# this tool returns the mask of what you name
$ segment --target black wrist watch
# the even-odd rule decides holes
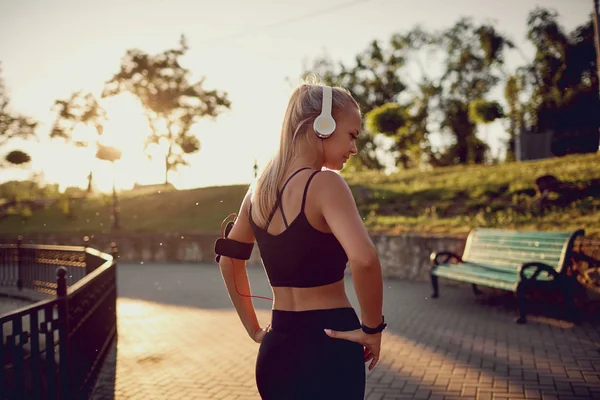
[[[376,334],[381,332],[387,327],[387,323],[385,323],[385,320],[383,315],[382,317],[382,323],[378,326],[374,328],[371,328],[363,324],[361,324],[361,328],[365,334]]]

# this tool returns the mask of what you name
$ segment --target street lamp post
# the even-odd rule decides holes
[[[119,201],[116,190],[116,186],[115,177],[113,174],[113,229],[115,230],[119,230],[120,228],[120,224],[119,213],[120,215]],[[114,170],[114,161],[113,163],[113,172]]]

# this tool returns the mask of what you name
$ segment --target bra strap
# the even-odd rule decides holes
[[[282,195],[283,191],[291,179],[297,174],[302,171],[306,169],[311,169],[308,167],[303,167],[296,171],[287,179],[282,188],[277,194],[276,202],[270,214],[265,228],[266,231],[276,211],[278,206],[280,207],[282,216],[287,229],[288,225],[283,211],[282,202]]]
[[[295,175],[304,170],[309,169],[311,169],[308,167],[304,167],[294,172],[286,181],[284,185],[281,190],[278,194],[279,195],[279,199],[281,199],[281,196],[285,188],[289,182]]]
[[[301,208],[301,212],[304,212],[308,188],[313,177],[319,172],[321,171],[317,170],[312,173],[307,181],[304,191],[303,196]]]

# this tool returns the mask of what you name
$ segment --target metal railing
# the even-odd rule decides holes
[[[110,345],[116,336],[116,261],[117,247],[113,244],[110,255],[85,246],[55,246],[22,244],[20,240],[15,244],[0,244],[0,286],[15,286],[20,289],[26,288],[54,296],[48,299],[0,316],[0,399],[73,399],[89,397],[99,369]]]

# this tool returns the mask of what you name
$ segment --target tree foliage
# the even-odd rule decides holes
[[[520,99],[523,89],[523,77],[517,74],[513,74],[507,78],[504,89],[504,99],[506,103],[506,119],[508,123],[507,129],[509,138],[508,138],[505,157],[506,161],[514,161],[516,158],[516,139],[519,134],[520,129],[524,126],[524,107]]]
[[[14,165],[23,165],[28,163],[31,161],[31,157],[26,153],[20,150],[14,150],[9,153],[8,153],[6,157],[6,161]]]
[[[494,101],[487,101],[482,99],[478,99],[470,103],[469,108],[469,117],[473,122],[481,124],[488,124],[495,121],[496,119],[503,118],[504,114],[502,106],[498,102]]]
[[[323,75],[327,83],[332,82],[348,88],[366,111],[366,117],[373,109],[377,118],[391,117],[390,110],[402,110],[404,121],[401,127],[388,129],[384,126],[366,125],[371,134],[384,133],[395,138],[392,150],[396,155],[397,164],[417,166],[426,161],[438,166],[459,163],[483,163],[488,146],[476,137],[478,123],[487,123],[502,116],[501,106],[497,103],[483,101],[498,83],[501,77],[505,53],[513,44],[489,25],[477,25],[465,17],[448,29],[438,32],[429,32],[417,27],[404,34],[394,33],[387,46],[380,46],[378,42],[372,42],[366,50],[357,56],[354,63],[349,66],[341,64],[336,68],[331,61],[318,60],[311,72]],[[453,144],[447,149],[433,150],[428,136],[432,130],[453,137]],[[412,80],[409,67],[418,71],[420,76]],[[472,102],[478,112],[469,114]],[[368,148],[369,156],[375,153],[375,148]],[[425,54],[430,62],[422,62]],[[382,109],[377,108],[387,104],[392,104]]]
[[[505,67],[506,54],[517,49],[513,42],[491,24],[478,24],[469,18],[462,18],[449,28],[433,32],[416,27],[405,33],[395,33],[385,47],[374,41],[350,63],[336,65],[325,57],[318,59],[309,71],[325,77],[325,81],[347,87],[357,99],[371,122],[366,127],[371,134],[366,144],[366,155],[359,154],[357,161],[363,163],[365,167],[381,169],[382,165],[372,157],[377,151],[372,135],[383,134],[395,138],[395,144],[391,151],[397,154],[397,165],[418,165],[423,161],[438,166],[457,164],[480,163],[490,159],[487,153],[489,146],[478,137],[480,126],[499,120],[504,120],[508,135],[506,160],[514,160],[515,140],[523,129],[535,132],[555,131],[553,149],[555,155],[598,150],[600,119],[600,104],[592,19],[568,34],[557,22],[558,13],[547,9],[535,8],[527,19],[528,39],[536,49],[534,57],[526,66],[510,72]],[[451,139],[446,147],[433,149],[430,137],[432,132]],[[401,128],[386,127],[389,118],[399,118],[391,110],[403,110],[404,123]],[[504,89],[504,99],[489,99],[500,84]]]
[[[0,147],[6,144],[14,138],[29,139],[35,136],[35,130],[37,126],[37,121],[25,116],[17,114],[11,111],[9,106],[10,100],[3,80],[0,75]],[[5,160],[12,164],[20,165],[29,162],[30,158],[25,161],[25,156],[30,157],[19,149],[5,156]]]
[[[56,114],[56,117],[50,133],[50,138],[59,138],[64,139],[66,143],[72,144],[78,147],[92,148],[96,148],[99,139],[103,132],[104,123],[107,119],[106,112],[94,95],[90,93],[74,92],[69,99],[60,100],[56,100],[53,109]],[[78,139],[73,135],[76,128],[81,125],[93,127],[96,133],[95,135]],[[90,165],[88,175],[88,182],[87,193],[91,193],[93,184],[93,172],[90,159]]]
[[[357,55],[351,65],[337,64],[325,55],[314,60],[310,66],[304,66],[303,76],[310,74],[317,74],[325,84],[333,86],[340,86],[349,90],[357,101],[363,114],[367,114],[372,110],[387,103],[396,102],[399,95],[406,87],[398,72],[404,63],[401,49],[392,42],[387,46],[383,46],[376,40],[371,42],[363,52]],[[372,132],[368,131],[358,137],[357,144],[361,151],[349,160],[348,166],[350,170],[372,169],[380,170],[385,168],[375,153],[377,149]]]
[[[178,48],[170,49],[155,55],[148,54],[138,49],[128,50],[122,61],[120,69],[105,85],[103,96],[111,96],[126,92],[134,94],[142,104],[152,132],[146,142],[146,146],[153,144],[166,146],[164,157],[165,163],[165,183],[168,183],[168,171],[176,170],[179,165],[188,165],[185,156],[200,150],[200,141],[190,128],[203,117],[215,118],[226,109],[230,108],[230,103],[225,92],[204,89],[204,77],[196,82],[190,82],[190,71],[181,65],[180,60],[186,53],[188,49],[184,36],[182,36]]]
[[[85,147],[95,142],[96,138],[90,140],[80,141],[73,136],[75,130],[79,125],[90,126],[95,128],[97,135],[101,136],[103,132],[103,126],[107,119],[106,112],[94,95],[90,93],[85,94],[79,91],[72,94],[70,98],[62,100],[56,100],[53,109],[56,114],[56,117],[50,133],[50,138],[63,138],[67,143],[72,143],[78,146]]]
[[[103,145],[102,143],[98,143],[96,155],[96,158],[101,159],[99,160],[107,161],[112,163],[118,160],[120,160],[122,153],[118,148],[110,146]]]
[[[372,132],[377,132],[392,136],[396,134],[401,127],[405,126],[407,122],[407,118],[405,114],[405,110],[398,103],[387,103],[372,110],[365,115],[365,127]]]
[[[524,90],[531,94],[523,108],[525,128],[533,132],[542,132],[551,131],[555,133],[552,148],[555,155],[574,153],[596,152],[598,148],[600,121],[600,104],[597,69],[597,60],[594,39],[594,31],[592,18],[569,33],[558,22],[558,14],[554,11],[542,8],[537,8],[530,13],[527,23],[528,28],[527,36],[535,48],[534,60],[519,71],[524,83]]]

